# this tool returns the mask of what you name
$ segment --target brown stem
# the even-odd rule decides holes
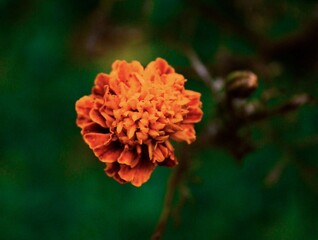
[[[188,58],[191,63],[192,67],[197,74],[201,79],[211,90],[215,98],[218,96],[220,91],[223,86],[223,81],[219,80],[213,79],[209,71],[205,65],[203,63],[197,54],[192,48],[186,47],[185,49],[184,47],[184,52]]]
[[[170,215],[171,215],[172,209],[172,202],[174,198],[177,189],[180,185],[180,183],[184,180],[184,176],[187,171],[188,167],[188,157],[186,156],[187,152],[184,148],[183,151],[183,156],[182,156],[178,166],[171,175],[168,184],[164,201],[163,208],[156,227],[154,231],[151,239],[153,240],[157,240],[161,238],[164,231]]]
[[[180,213],[185,204],[191,197],[190,191],[188,187],[184,182],[180,187],[180,194],[178,202],[175,207],[172,214],[173,219],[175,224],[179,224],[180,222]]]
[[[289,159],[286,157],[283,158],[277,162],[267,175],[264,180],[264,184],[268,187],[272,187],[273,185],[277,183],[283,172],[283,171],[287,166],[289,162]]]

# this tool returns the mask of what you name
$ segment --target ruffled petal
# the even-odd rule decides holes
[[[110,177],[114,178],[116,181],[122,184],[127,183],[127,181],[126,181],[119,176],[118,172],[120,168],[120,164],[116,162],[112,163],[106,163],[106,168],[104,170],[107,176],[108,175]]]
[[[139,163],[140,156],[135,149],[131,150],[127,147],[125,145],[125,147],[118,159],[118,161],[120,164],[124,164],[133,168]]]
[[[185,124],[192,123],[196,123],[201,121],[203,114],[202,110],[199,108],[189,108],[188,111],[189,111],[186,115],[183,121],[183,123],[187,123]]]
[[[111,134],[93,133],[88,133],[84,135],[84,139],[87,144],[88,144],[91,149],[95,149],[97,147],[104,146],[109,144],[112,138],[112,136]]]
[[[90,96],[85,96],[76,101],[75,108],[78,116],[77,117],[76,124],[81,128],[86,124],[90,122],[91,122],[89,115],[89,113],[93,106],[93,98]]]
[[[136,167],[132,168],[126,165],[122,165],[120,166],[120,170],[118,173],[119,175],[124,181],[131,182],[134,186],[139,187],[144,183],[148,181],[155,167],[155,164],[154,164],[149,161],[145,160],[141,160],[139,164]]]
[[[178,163],[178,162],[174,154],[174,149],[170,142],[168,141],[167,141],[163,143],[158,145],[158,148],[160,148],[162,153],[163,153],[165,157],[164,161],[160,162],[158,162],[158,165],[163,166],[169,167],[173,167],[177,165]]]
[[[162,144],[158,144],[156,148],[153,151],[153,157],[154,161],[159,162],[163,162],[168,156],[168,149],[162,146],[160,145]]]
[[[89,114],[90,119],[95,122],[99,124],[101,126],[105,128],[107,128],[106,121],[105,119],[100,112],[96,109],[92,109]]]
[[[174,68],[169,65],[165,60],[161,58],[157,58],[154,63],[155,67],[159,72],[160,75],[165,74],[173,73],[175,72]]]
[[[112,163],[118,160],[119,157],[123,150],[116,142],[113,142],[106,146],[104,146],[98,147],[93,150],[95,155],[98,157],[101,162],[110,163]]]
[[[106,87],[109,83],[109,78],[110,78],[108,74],[103,73],[99,73],[96,77],[94,82],[95,84],[92,90],[93,94],[101,96],[103,96],[105,92],[105,85]]]
[[[91,132],[98,133],[109,133],[109,129],[101,127],[100,125],[94,122],[89,122],[87,123],[82,126],[82,130],[81,132],[83,136],[88,133],[93,133]]]
[[[171,135],[171,138],[176,141],[184,141],[188,143],[189,144],[193,142],[196,139],[194,127],[192,124],[184,124],[180,126],[182,126],[183,130],[177,132]]]
[[[200,100],[201,94],[197,92],[190,90],[185,90],[185,96],[190,100],[189,105],[190,106],[201,107],[202,104]]]
[[[178,163],[178,162],[174,154],[172,154],[162,162],[159,162],[158,165],[168,167],[173,167],[179,164]]]
[[[185,90],[185,94],[186,96],[190,101],[188,104],[188,109],[187,107],[188,112],[184,118],[183,124],[184,123],[196,123],[201,121],[203,114],[203,112],[201,108],[202,104],[200,100],[201,95],[200,93],[189,90]]]

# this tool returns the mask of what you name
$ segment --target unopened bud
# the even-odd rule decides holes
[[[253,91],[257,88],[258,84],[257,76],[252,72],[248,71],[236,71],[229,74],[226,79],[225,89],[228,96],[232,98],[246,98],[250,96]]]

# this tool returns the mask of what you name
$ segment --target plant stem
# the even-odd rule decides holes
[[[183,156],[182,156],[178,166],[173,172],[170,177],[167,188],[163,206],[162,211],[160,216],[156,227],[154,231],[151,239],[154,240],[158,240],[161,238],[167,223],[172,211],[172,203],[177,189],[180,185],[180,184],[184,179],[185,174],[187,173],[188,165],[188,151],[184,149],[183,150]]]

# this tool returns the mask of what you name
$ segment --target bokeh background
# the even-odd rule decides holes
[[[172,169],[157,168],[148,183],[139,188],[128,185],[121,185],[105,176],[102,165],[81,139],[80,130],[75,124],[76,115],[74,108],[75,101],[83,95],[89,94],[95,75],[100,72],[108,72],[113,61],[117,59],[140,60],[144,65],[158,57],[163,57],[188,79],[187,88],[201,92],[205,116],[197,128],[199,135],[215,115],[216,106],[212,95],[192,69],[189,61],[179,46],[190,45],[215,77],[223,77],[231,71],[239,69],[250,69],[259,76],[260,86],[253,96],[255,101],[265,89],[276,89],[278,93],[269,104],[275,105],[287,100],[296,94],[305,93],[317,98],[318,3],[313,0],[254,1],[242,0],[229,1],[197,0],[95,0],[89,1],[67,0],[27,1],[0,0],[0,84],[1,116],[0,141],[0,239],[150,239],[161,211],[167,182]],[[240,164],[224,149],[213,147],[205,147],[193,153],[193,168],[188,181],[191,197],[180,211],[179,221],[169,220],[163,239],[318,239],[318,179],[317,175],[318,143],[318,110],[316,104],[309,104],[285,115],[274,116],[249,126],[256,149],[248,153]],[[274,168],[278,172],[268,185],[268,176]]]

